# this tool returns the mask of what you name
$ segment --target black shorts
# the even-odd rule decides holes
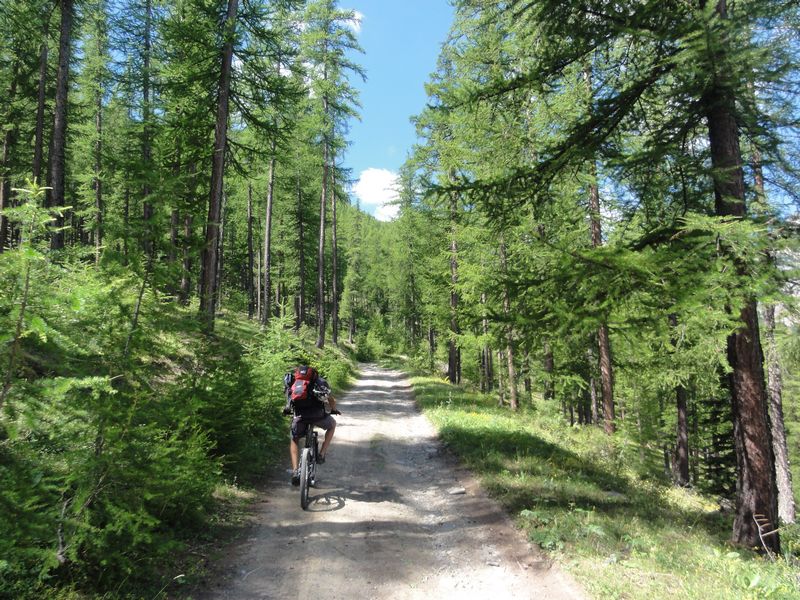
[[[322,417],[316,418],[310,418],[298,416],[293,418],[291,426],[291,438],[295,441],[305,436],[308,426],[312,423],[316,426],[326,431],[336,426],[336,420],[329,414],[327,414]]]

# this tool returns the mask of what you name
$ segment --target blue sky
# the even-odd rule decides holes
[[[422,110],[426,101],[424,85],[435,68],[441,44],[445,41],[454,11],[447,0],[340,0],[340,7],[357,11],[362,16],[358,38],[365,54],[355,57],[366,71],[368,81],[354,80],[354,84],[360,91],[361,121],[352,121],[349,137],[351,144],[344,158],[344,165],[352,170],[352,178],[358,180],[351,194],[360,201],[362,208],[384,220],[391,218],[393,209],[384,205],[392,199],[393,179],[415,140],[415,133],[409,118]]]

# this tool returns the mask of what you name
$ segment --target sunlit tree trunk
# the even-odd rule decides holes
[[[71,52],[71,41],[74,12],[73,0],[61,0],[61,17],[59,51],[52,142],[50,182],[49,206],[65,206],[65,164],[69,79]],[[64,216],[58,216],[55,221],[56,231],[52,232],[51,243],[51,248],[59,249],[64,247],[65,239],[64,232],[60,230],[64,224]]]
[[[332,171],[332,183],[330,193],[331,213],[332,275],[332,337],[332,341],[334,345],[338,345],[339,311],[338,263],[337,220],[337,210],[336,187],[335,168]],[[332,162],[335,164],[335,158]]]
[[[501,239],[500,246],[500,256],[502,273],[504,278],[503,287],[503,310],[506,321],[506,354],[508,374],[509,402],[512,410],[518,410],[517,376],[514,361],[513,336],[513,328],[510,322],[511,316],[511,311],[510,296],[507,283],[505,279],[507,276],[507,260],[505,243]]]
[[[46,95],[49,24],[50,20],[48,14],[45,18],[44,28],[42,35],[42,43],[40,47],[39,66],[39,71],[36,118],[34,136],[34,151],[32,169],[32,173],[34,178],[37,183],[42,184],[43,149],[44,147],[44,127]]]
[[[271,143],[272,156],[270,157],[267,193],[267,199],[265,211],[263,253],[263,300],[262,311],[260,317],[263,324],[268,324],[272,313],[272,307],[271,290],[272,282],[271,278],[272,256],[272,223],[276,158],[275,154],[276,143],[274,138]]]
[[[202,260],[200,294],[200,311],[209,330],[213,329],[216,307],[218,299],[217,276],[220,228],[222,212],[224,168],[227,139],[227,127],[234,38],[238,0],[228,0],[228,7],[223,30],[225,34],[218,91],[214,149],[212,159],[211,184],[204,250]]]
[[[152,158],[152,132],[151,69],[152,37],[152,0],[146,0],[142,62],[142,158],[143,174],[145,182],[142,188],[142,196],[143,200],[142,211],[144,227],[144,248],[147,255],[151,256],[154,252],[153,209],[150,198],[151,192],[149,181]]]
[[[733,542],[750,547],[765,546],[776,553],[781,549],[777,532],[763,538],[764,533],[777,527],[778,520],[775,466],[770,425],[756,302],[755,298],[748,298],[741,310],[739,328],[728,337],[728,358],[731,368],[727,381],[731,396],[735,446],[737,461],[737,485],[736,508],[733,531]],[[735,100],[729,88],[720,82],[715,82],[703,99],[706,107],[711,164],[714,173],[715,211],[717,215],[742,219],[746,217],[745,190],[738,128],[735,118]],[[715,9],[720,19],[727,18],[726,0],[719,0]],[[756,520],[760,520],[764,525],[761,535]]]
[[[0,254],[4,251],[8,243],[9,237],[9,226],[7,218],[2,212],[11,206],[10,200],[11,196],[11,179],[8,167],[10,156],[11,148],[17,133],[17,125],[13,127],[7,128],[3,137],[2,154],[0,157]],[[18,76],[18,63],[15,62],[12,69],[11,80],[8,93],[9,105],[8,117],[11,116],[10,104],[14,101],[16,95]]]
[[[306,320],[306,299],[305,295],[306,283],[306,265],[305,246],[304,225],[302,195],[302,189],[299,170],[296,177],[297,199],[298,245],[299,261],[298,303],[297,308],[295,329],[299,330],[301,326]]]

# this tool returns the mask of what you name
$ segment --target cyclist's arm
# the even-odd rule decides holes
[[[329,394],[328,396],[328,400],[331,408],[331,411],[336,411],[336,401],[333,395]]]

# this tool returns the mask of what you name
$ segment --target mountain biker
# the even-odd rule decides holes
[[[285,415],[293,415],[289,448],[292,467],[291,484],[297,486],[300,482],[298,440],[304,437],[308,428],[311,423],[325,431],[324,441],[317,459],[318,464],[324,464],[328,448],[334,435],[336,422],[330,413],[337,413],[335,399],[331,393],[330,385],[316,370],[306,365],[300,365],[284,376],[284,389],[286,397],[286,404],[283,411]],[[307,384],[299,386],[308,389],[302,400],[293,400],[293,396],[297,396],[295,384],[299,379],[308,380]],[[329,405],[330,411],[326,405],[326,401]]]

